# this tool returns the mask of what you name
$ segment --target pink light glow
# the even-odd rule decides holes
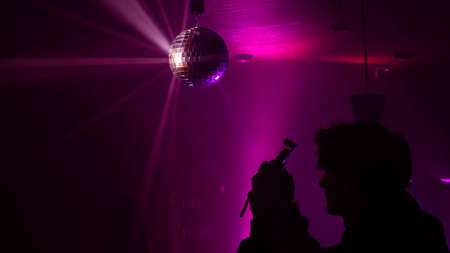
[[[147,39],[151,42],[155,43],[163,52],[168,52],[170,42],[156,24],[151,18],[145,11],[141,5],[137,0],[101,0],[105,5],[109,7],[115,12],[121,16],[125,21],[131,25]]]
[[[444,183],[449,183],[450,185],[450,178],[441,178],[440,181]]]
[[[141,65],[164,64],[168,64],[168,58],[17,58],[15,59],[8,59],[0,60],[0,68],[24,68],[28,67],[33,68],[64,67],[78,67],[89,66],[112,65]]]

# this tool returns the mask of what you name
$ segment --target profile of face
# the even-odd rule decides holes
[[[326,209],[329,214],[337,216],[344,216],[346,212],[353,209],[355,206],[359,204],[359,193],[354,179],[349,179],[339,175],[332,170],[326,169],[328,168],[323,168],[323,174],[319,182],[320,187],[325,190],[326,204]]]

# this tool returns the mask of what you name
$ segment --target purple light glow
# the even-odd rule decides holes
[[[449,183],[450,185],[450,178],[441,178],[440,181],[444,183]]]
[[[286,11],[293,11],[285,9],[275,1],[265,1],[256,3],[252,1],[233,1],[232,5],[226,1],[213,1],[210,11],[206,12],[202,20],[206,25],[225,37],[230,52],[237,53],[242,52],[253,55],[258,58],[269,59],[303,59],[308,55],[312,49],[313,45],[316,46],[315,39],[306,39],[304,22],[299,19],[298,13],[292,16],[286,15]],[[284,18],[280,21],[280,17]]]
[[[297,32],[295,28],[299,26],[298,22],[281,25],[275,25],[239,28],[231,31],[218,31],[219,33],[224,34],[231,51],[245,52],[254,56],[269,59],[296,59],[306,57],[312,49],[313,44],[298,37]]]

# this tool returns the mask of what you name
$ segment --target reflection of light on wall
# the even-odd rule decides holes
[[[245,52],[245,55],[250,55],[258,58],[271,59],[296,59],[306,57],[311,51],[314,44],[311,40],[306,40],[300,36],[297,31],[301,28],[301,24],[297,22],[276,25],[256,26],[247,26],[220,31],[227,39],[227,44],[229,45],[230,51],[239,52]],[[239,55],[237,55],[237,62],[246,62],[251,59],[243,59],[241,60]]]
[[[449,183],[450,185],[450,178],[441,178],[440,181],[444,183]]]

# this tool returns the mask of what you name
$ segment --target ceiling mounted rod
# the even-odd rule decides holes
[[[365,0],[361,0],[361,9],[362,29],[363,38],[364,56],[364,61],[365,81],[365,88],[366,94],[368,91],[368,84],[369,80],[368,65],[367,46],[367,38],[366,21],[365,4]]]
[[[204,0],[190,0],[190,12],[193,17],[194,17],[196,25],[194,26],[198,27],[201,14],[203,14],[204,10]]]
[[[192,15],[199,15],[203,13],[204,11],[204,0],[190,0],[190,11]]]

